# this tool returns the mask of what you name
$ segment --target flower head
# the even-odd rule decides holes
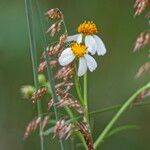
[[[79,58],[79,57],[83,57],[87,52],[87,48],[84,44],[72,43],[71,45],[71,49],[74,55]]]
[[[65,49],[61,54],[59,58],[59,61],[60,65],[65,66],[69,64],[76,58],[80,59],[79,60],[78,76],[81,76],[85,74],[87,70],[88,67],[91,72],[92,72],[96,69],[97,65],[97,64],[94,58],[88,54],[88,48],[85,44],[81,43],[72,43],[70,47]]]
[[[96,23],[94,23],[91,21],[86,22],[85,20],[85,22],[79,25],[77,29],[78,32],[83,34],[86,35],[92,35],[98,32],[97,29],[97,28],[95,24]]]
[[[69,42],[73,41],[80,42],[84,40],[85,45],[88,47],[88,52],[89,52],[93,55],[97,52],[98,55],[103,55],[101,56],[105,55],[106,51],[105,45],[104,44],[100,37],[99,37],[96,35],[95,35],[98,31],[96,26],[94,22],[90,21],[86,22],[85,20],[85,22],[79,25],[77,29],[77,31],[80,33],[72,36],[68,36],[67,41]]]

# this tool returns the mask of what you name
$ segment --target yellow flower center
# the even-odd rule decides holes
[[[72,43],[71,45],[71,49],[74,54],[76,57],[80,57],[84,56],[87,52],[87,48],[84,44]]]
[[[94,25],[96,24],[91,21],[86,22],[85,20],[85,22],[79,25],[77,29],[77,30],[79,33],[83,33],[85,35],[90,35],[94,34],[98,32],[97,29],[96,25]]]

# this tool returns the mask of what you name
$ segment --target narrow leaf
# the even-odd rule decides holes
[[[117,134],[124,131],[131,129],[139,129],[139,126],[135,125],[123,125],[125,126],[121,126],[119,127],[114,129],[107,134],[105,138],[108,138]]]

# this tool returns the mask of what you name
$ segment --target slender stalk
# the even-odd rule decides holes
[[[85,108],[87,111],[88,113],[88,108],[87,95],[87,72],[84,76],[84,83],[83,87],[84,93],[83,91],[84,95],[84,102]]]
[[[74,64],[75,69],[74,78],[75,86],[78,97],[82,105],[83,104],[84,106],[84,100],[82,96],[80,87],[79,83],[79,79],[77,75],[77,71],[76,62]]]
[[[84,76],[84,77],[83,81],[84,79],[83,84],[83,91],[84,95],[83,93],[84,97],[84,101],[85,111],[85,116],[87,120],[87,122],[89,125],[89,130],[91,133],[90,122],[88,108],[88,104],[87,91],[87,72]]]
[[[100,114],[105,112],[114,111],[120,109],[122,105],[118,104],[120,105],[109,106],[104,108],[99,109],[89,112],[89,115],[92,116],[96,114]],[[131,108],[137,106],[135,107],[139,106],[142,106],[150,104],[150,101],[146,101],[146,102],[137,103],[132,106]]]
[[[75,150],[75,139],[73,137],[71,140],[71,150]]]
[[[52,97],[54,101],[54,103],[57,103],[58,102],[58,98],[55,90],[55,85],[52,71],[50,63],[51,60],[48,54],[47,49],[47,44],[48,46],[47,40],[45,34],[44,25],[42,20],[41,13],[39,5],[39,1],[37,0],[35,0],[35,3],[37,11],[39,21],[41,28],[42,34],[43,46],[45,53],[45,58],[47,65],[47,70],[48,78],[50,85]],[[59,120],[59,116],[58,109],[56,105],[54,105],[54,109],[55,115],[57,121]],[[64,150],[65,148],[63,141],[60,139],[59,139],[61,150]]]
[[[38,79],[37,64],[37,60],[36,47],[34,34],[33,25],[32,18],[32,14],[31,1],[29,0],[25,0],[25,4],[26,14],[27,20],[28,30],[30,45],[30,50],[32,63],[33,71],[34,85],[36,90],[38,90]],[[44,150],[44,139],[42,133],[42,126],[40,122],[40,140],[41,150]],[[38,99],[37,104],[38,116],[41,117],[42,112],[41,101],[39,100]]]
[[[150,88],[150,83],[147,84],[135,92],[122,106],[116,114],[108,124],[97,139],[95,143],[94,142],[94,147],[96,150],[98,146],[100,146],[103,141],[105,137],[113,126],[121,116],[132,103],[139,94],[149,88]]]

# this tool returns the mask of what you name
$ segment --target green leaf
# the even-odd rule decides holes
[[[139,126],[135,125],[125,125],[114,129],[107,134],[105,138],[108,138],[121,132],[131,129],[139,129]]]

